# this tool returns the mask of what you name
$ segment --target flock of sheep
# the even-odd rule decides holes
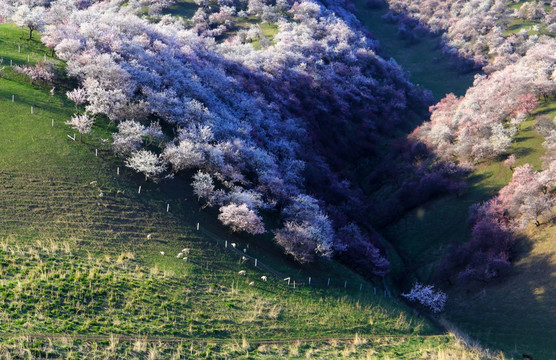
[[[184,261],[188,261],[188,257],[184,255],[189,255],[191,249],[189,248],[183,248],[182,251],[177,254],[177,258],[179,259],[183,259]],[[241,270],[237,273],[242,276],[246,276],[247,275],[247,271],[245,270]],[[265,275],[263,275],[262,277],[261,275],[261,280],[266,282],[269,278]],[[242,261],[244,262],[249,259],[245,256],[242,256]],[[255,285],[255,281],[251,281],[250,283],[249,281],[249,286],[253,286]],[[236,248],[237,244],[235,243],[231,243],[232,248]],[[150,240],[152,236],[151,234],[147,234],[147,239]],[[160,253],[163,257],[165,255],[165,251],[160,251]],[[244,252],[246,252],[246,249],[244,249]]]

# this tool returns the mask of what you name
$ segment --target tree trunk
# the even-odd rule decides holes
[[[30,27],[30,31],[29,40],[33,39],[32,38],[32,34],[34,30],[31,28]]]

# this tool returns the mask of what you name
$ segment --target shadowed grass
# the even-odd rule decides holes
[[[385,234],[386,238],[394,242],[403,253],[404,257],[413,259],[415,266],[412,270],[416,271],[418,276],[423,279],[427,279],[430,275],[434,262],[441,256],[448,245],[455,242],[459,243],[467,241],[470,235],[467,220],[469,214],[468,210],[470,205],[487,200],[493,196],[511,180],[511,170],[502,164],[506,157],[500,158],[483,162],[477,165],[475,171],[468,177],[468,189],[458,196],[452,195],[431,201],[414,210],[386,229]],[[509,153],[516,155],[516,167],[528,163],[532,164],[536,169],[540,169],[541,163],[540,159],[544,153],[542,145],[544,140],[533,128],[534,119],[529,119],[523,123],[511,146]]]
[[[449,62],[447,58],[442,52],[439,36],[427,35],[412,44],[398,37],[398,26],[380,19],[388,10],[387,6],[377,9],[371,9],[367,7],[364,0],[354,0],[357,11],[357,16],[361,21],[380,41],[380,45],[384,52],[395,59],[410,75],[409,77],[412,82],[432,91],[436,99],[442,99],[447,93],[453,93],[459,96],[464,95],[466,90],[472,85],[474,73],[459,74]]]
[[[176,0],[175,3],[163,11],[163,14],[167,14],[175,16],[182,17],[188,19],[192,18],[196,11],[198,7],[193,0]]]

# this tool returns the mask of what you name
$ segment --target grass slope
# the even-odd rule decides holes
[[[394,242],[399,249],[403,249],[404,257],[411,259],[415,267],[412,270],[417,272],[417,276],[425,279],[429,277],[432,265],[442,254],[446,246],[452,243],[460,243],[468,240],[470,235],[467,220],[469,214],[468,210],[470,205],[487,200],[493,196],[511,180],[511,170],[502,164],[505,158],[501,158],[480,163],[468,179],[468,188],[458,196],[454,195],[443,197],[433,200],[412,211],[396,222],[390,225],[385,231],[385,237]],[[516,136],[509,152],[516,155],[516,166],[528,163],[540,169],[540,158],[545,151],[542,147],[543,139],[533,128],[534,119],[530,119],[522,123],[520,130]]]
[[[199,358],[244,357],[254,350],[268,357],[296,357],[324,353],[324,357],[359,358],[364,355],[408,359],[430,352],[431,356],[447,351],[466,352],[457,348],[451,338],[437,335],[438,331],[423,319],[415,317],[396,301],[375,294],[366,282],[362,292],[355,284],[364,283],[361,278],[336,263],[323,261],[311,267],[299,267],[281,255],[277,248],[264,239],[233,237],[214,221],[214,214],[200,210],[185,181],[178,180],[161,184],[145,183],[142,177],[126,171],[120,161],[112,156],[103,140],[108,138],[113,125],[99,120],[90,136],[85,136],[82,142],[70,140],[66,135],[74,133],[63,123],[70,118],[74,108],[62,94],[48,95],[48,89],[34,88],[4,66],[0,83],[0,132],[3,136],[0,148],[0,290],[0,352],[22,357],[45,356],[44,352],[76,358],[92,353],[98,358]],[[225,239],[236,242],[251,255],[287,274],[305,278],[316,275],[331,277],[334,287],[292,287],[272,276],[266,283],[258,279],[266,273],[224,250],[221,245]],[[13,47],[19,40],[20,30],[10,25],[0,25],[0,36],[8,45],[0,47],[0,57],[21,56]],[[327,338],[325,345],[304,345],[307,341],[292,345],[261,348],[263,339],[287,340]],[[184,247],[192,248],[188,261],[177,259],[176,254]],[[24,45],[39,52],[45,50],[35,40]],[[205,345],[174,345],[201,338]],[[347,345],[343,337],[353,338],[357,335],[360,339]],[[151,344],[160,341],[172,342],[172,346]],[[240,269],[247,269],[247,277],[237,275]],[[81,334],[82,338],[74,339],[66,334]],[[350,285],[346,290],[341,285],[346,279]],[[220,339],[228,341],[224,344],[214,345]],[[201,223],[201,232],[195,229],[196,223]]]
[[[556,238],[556,221],[538,227],[532,226],[523,233],[523,257],[517,261],[511,276],[498,283],[479,289],[472,289],[467,293],[453,293],[454,300],[450,305],[448,314],[455,323],[474,337],[482,339],[486,344],[493,345],[518,358],[524,353],[529,353],[540,359],[556,359],[556,345],[553,341],[556,337],[556,285],[556,249],[554,245]],[[540,146],[541,140],[535,140],[538,135],[522,140],[530,143],[531,152],[519,163],[529,162],[539,169],[543,150]],[[556,114],[556,101],[543,104],[534,115],[547,115],[553,118]]]
[[[512,275],[499,283],[470,290],[466,293],[455,291],[448,293],[451,299],[446,316],[473,337],[480,339],[484,344],[503,350],[508,354],[520,357],[522,352],[530,352],[544,360],[556,357],[556,348],[553,341],[556,335],[556,319],[552,310],[556,304],[550,294],[554,288],[555,261],[556,251],[553,246],[556,232],[553,224],[546,224],[527,233],[524,248],[523,258],[516,263]],[[503,165],[503,158],[479,164],[468,180],[468,188],[460,197],[452,196],[444,197],[431,201],[416,209],[386,229],[385,237],[396,244],[398,249],[403,249],[402,255],[407,259],[412,259],[413,266],[410,270],[418,278],[426,280],[431,274],[435,262],[449,244],[467,241],[470,235],[467,225],[468,209],[471,204],[487,200],[511,180],[511,171]],[[548,103],[537,109],[532,118],[523,123],[509,152],[517,156],[516,166],[528,163],[539,169],[544,151],[542,144],[544,140],[533,128],[535,116],[548,113],[555,116],[554,103]]]
[[[164,10],[163,14],[168,14],[174,16],[182,17],[186,19],[190,19],[194,15],[198,7],[193,0],[177,0],[174,4]]]
[[[525,234],[524,252],[521,259],[516,263],[511,276],[497,283],[464,292],[451,291],[446,317],[473,337],[492,347],[501,349],[509,356],[520,359],[523,353],[533,354],[536,359],[556,359],[556,329],[555,300],[556,250],[553,245],[556,238],[556,225],[552,223],[529,229]],[[411,269],[402,269],[394,276],[403,277],[408,273],[425,280],[430,276],[434,264],[446,247],[453,242],[459,243],[469,239],[469,230],[466,224],[469,205],[489,199],[511,180],[511,171],[502,164],[504,157],[479,164],[468,180],[468,190],[459,197],[453,196],[440,198],[429,202],[411,212],[386,229],[385,237],[394,243],[404,258],[413,260]],[[434,38],[428,38],[409,47],[397,37],[397,29],[395,25],[385,23],[379,18],[387,9],[378,11],[366,8],[364,1],[355,1],[359,17],[381,42],[381,46],[405,68],[411,70],[411,80],[432,89],[436,96],[451,92],[461,95],[472,82],[472,78],[458,78],[447,65],[433,63],[432,58],[442,59],[435,51]],[[540,170],[543,152],[543,139],[533,128],[535,116],[543,115],[556,116],[556,102],[552,101],[541,105],[529,120],[523,123],[509,152],[517,156],[516,166],[528,163]],[[530,34],[546,34],[545,26],[540,23],[512,18],[505,28],[504,36],[508,36],[524,29]],[[521,1],[511,6],[520,7],[525,1]],[[532,29],[536,24],[541,30]],[[408,287],[411,280],[407,277]]]

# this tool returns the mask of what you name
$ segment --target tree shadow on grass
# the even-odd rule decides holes
[[[510,276],[494,281],[489,285],[479,284],[453,295],[448,315],[470,335],[489,347],[502,350],[509,355],[520,359],[523,354],[530,354],[536,359],[553,359],[556,354],[556,301],[556,258],[553,250],[543,250],[530,239],[525,239],[523,251]]]
[[[535,152],[535,150],[530,148],[518,148],[514,153],[515,156],[519,158],[522,158],[531,154]]]

